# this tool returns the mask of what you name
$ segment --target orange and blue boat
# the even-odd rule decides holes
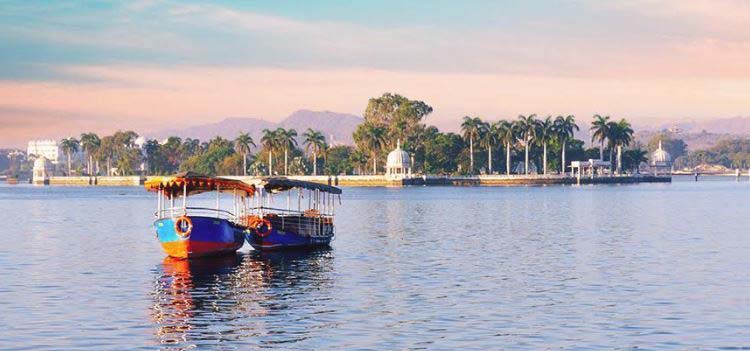
[[[235,252],[244,245],[244,232],[247,228],[241,222],[235,214],[220,207],[220,194],[233,194],[236,208],[239,201],[246,201],[255,194],[255,186],[240,181],[204,176],[189,172],[172,176],[151,178],[145,184],[146,189],[158,194],[156,217],[154,224],[159,242],[164,250],[169,256],[177,258],[191,258],[226,254]],[[216,192],[216,204],[215,208],[188,206],[188,197],[207,192]]]
[[[264,178],[246,182],[235,179],[206,176],[189,172],[172,176],[151,178],[145,184],[146,189],[158,194],[154,225],[158,239],[167,255],[177,258],[191,258],[235,253],[246,241],[256,250],[274,250],[278,249],[329,246],[334,236],[334,217],[336,200],[340,201],[341,190],[337,187],[311,182],[281,178]],[[208,192],[216,192],[215,206],[208,207],[188,206],[188,197]],[[222,208],[220,198],[229,194],[233,195],[232,210]],[[296,201],[291,200],[296,189]]]

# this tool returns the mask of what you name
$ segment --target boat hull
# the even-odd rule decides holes
[[[289,248],[318,247],[325,247],[330,245],[333,235],[325,236],[312,236],[302,235],[289,231],[281,231],[274,228],[267,236],[261,236],[252,230],[245,230],[245,239],[255,250],[264,251],[277,250]]]
[[[178,235],[175,229],[175,220],[171,218],[160,219],[154,222],[158,239],[163,249],[167,255],[177,258],[191,258],[227,254],[236,252],[244,243],[243,229],[226,220],[217,218],[194,216],[188,216],[193,225],[189,235],[183,236]]]

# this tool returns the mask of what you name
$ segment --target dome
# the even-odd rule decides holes
[[[400,148],[400,140],[397,143],[397,148],[390,152],[387,157],[387,165],[386,163],[387,168],[396,168],[400,167],[405,169],[410,167],[410,157],[408,153]]]
[[[671,162],[671,157],[669,153],[662,148],[662,144],[660,140],[659,143],[658,149],[653,152],[651,156],[651,163],[655,165],[665,165]]]

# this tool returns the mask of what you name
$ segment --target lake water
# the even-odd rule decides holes
[[[157,349],[439,349],[750,349],[750,182],[728,178],[678,179],[674,183],[612,186],[346,188],[337,215],[337,237],[329,251],[256,254],[246,245],[238,256],[193,262],[165,259],[151,226],[156,197],[139,188],[89,188],[0,186],[0,209],[3,239],[0,248],[0,349],[58,350]]]

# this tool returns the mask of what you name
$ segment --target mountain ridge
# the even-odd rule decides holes
[[[144,133],[145,137],[163,140],[170,136],[177,136],[183,138],[192,138],[206,141],[218,136],[232,140],[241,132],[246,132],[251,135],[256,144],[259,144],[263,129],[274,129],[279,127],[295,129],[299,135],[298,142],[302,143],[302,134],[309,128],[321,131],[330,145],[342,144],[349,145],[353,144],[352,134],[358,125],[364,121],[361,117],[351,114],[328,111],[316,111],[305,109],[301,109],[294,112],[279,122],[273,122],[257,117],[228,117],[216,122],[195,125],[178,129],[174,128],[164,129],[149,133]]]

